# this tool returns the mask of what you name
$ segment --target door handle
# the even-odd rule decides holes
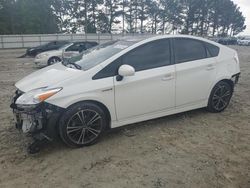
[[[168,74],[164,75],[164,77],[162,79],[162,81],[166,81],[174,79],[174,78],[173,74]]]
[[[214,65],[210,64],[211,65],[207,65],[206,70],[209,70],[207,71],[215,69]]]

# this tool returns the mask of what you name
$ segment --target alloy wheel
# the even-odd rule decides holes
[[[59,59],[55,58],[52,58],[50,62],[51,66],[52,65],[59,62]]]
[[[81,110],[74,114],[69,120],[66,127],[67,131],[67,135],[70,140],[74,143],[84,145],[82,144],[87,144],[91,142],[97,138],[100,134],[102,129],[102,122],[100,114],[93,110],[87,109],[85,110]]]
[[[215,110],[220,111],[225,108],[226,108],[229,103],[231,96],[232,95],[231,88],[230,88],[225,85],[219,85],[219,87],[215,90],[212,100],[212,104]]]

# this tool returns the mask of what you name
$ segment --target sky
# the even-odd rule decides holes
[[[240,7],[240,11],[241,10],[243,14],[246,19],[246,22],[245,23],[247,27],[245,31],[244,29],[244,32],[240,33],[240,35],[250,35],[250,0],[232,0]]]

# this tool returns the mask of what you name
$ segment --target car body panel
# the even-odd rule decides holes
[[[193,103],[196,101],[202,101],[207,100],[207,93],[209,93],[216,73],[216,68],[215,70],[216,63],[215,58],[206,58],[208,59],[204,59],[192,61],[184,63],[176,64],[176,106],[183,106],[189,103]]]
[[[15,84],[16,87],[23,92],[26,92],[31,90],[34,89],[51,86],[52,87],[57,83],[63,81],[64,81],[70,78],[71,80],[73,77],[77,77],[80,73],[82,75],[83,72],[78,70],[66,67],[61,64],[55,64],[55,65],[48,67],[44,68],[32,73],[19,81]]]
[[[203,107],[207,105],[208,100],[211,90],[218,81],[225,79],[231,79],[233,75],[240,72],[239,65],[236,60],[237,52],[227,47],[211,41],[197,37],[181,35],[162,35],[148,38],[141,40],[102,62],[102,63],[86,71],[84,71],[68,68],[58,64],[41,70],[28,76],[16,84],[17,88],[25,92],[38,87],[48,87],[52,88],[63,87],[61,91],[46,100],[46,102],[65,109],[78,102],[85,101],[96,101],[106,106],[110,113],[111,119],[111,128],[118,127],[123,125],[137,122],[172,114]],[[116,76],[101,79],[93,80],[92,77],[105,67],[118,58],[135,48],[148,42],[168,38],[183,38],[183,37],[207,42],[217,46],[221,49],[218,57],[211,58],[178,64],[137,72],[133,76],[124,78],[121,82],[117,82]],[[164,76],[172,74],[171,79],[164,80]],[[196,93],[191,86],[200,91]]]

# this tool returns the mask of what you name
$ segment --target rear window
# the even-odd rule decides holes
[[[214,45],[209,43],[205,43],[206,48],[207,48],[209,58],[210,57],[214,57],[218,56],[219,52],[219,47],[218,47]]]

